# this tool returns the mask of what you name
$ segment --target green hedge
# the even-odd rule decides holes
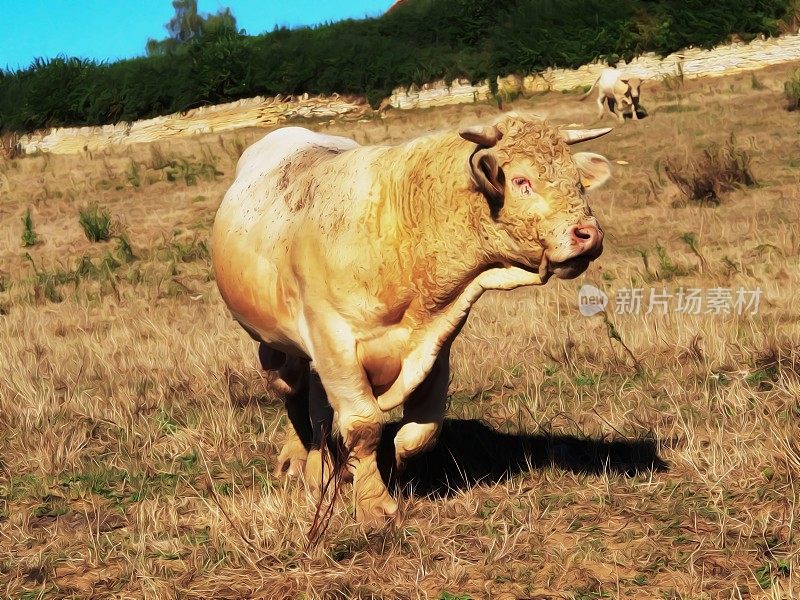
[[[598,58],[630,58],[647,50],[666,54],[690,45],[706,47],[728,40],[733,33],[747,39],[760,33],[775,34],[792,1],[786,0],[414,0],[377,19],[343,21],[314,28],[281,29],[259,36],[244,36],[233,30],[218,30],[187,43],[172,54],[139,58],[107,64],[73,58],[34,61],[30,67],[14,72],[0,72],[0,133],[58,126],[94,125],[140,119],[255,95],[352,93],[365,95],[374,106],[398,85],[464,77],[474,81],[511,73],[526,74],[552,66],[575,67]]]

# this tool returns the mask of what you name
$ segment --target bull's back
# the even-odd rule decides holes
[[[212,233],[213,266],[220,293],[235,318],[253,334],[274,346],[293,353],[303,354],[305,350],[298,329],[299,296],[289,254],[295,232],[301,229],[305,211],[294,179],[312,167],[358,145],[354,140],[318,134],[302,128],[293,127],[275,130],[244,151],[237,166],[235,179],[218,209]]]
[[[618,81],[622,74],[617,68],[607,68],[602,71],[598,81],[598,86],[602,93],[609,96],[613,95]]]

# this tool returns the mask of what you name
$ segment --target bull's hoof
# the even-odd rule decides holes
[[[397,524],[399,517],[398,505],[388,492],[381,482],[379,486],[366,481],[367,485],[357,486],[355,506],[357,520],[366,528],[378,528],[388,524]]]
[[[398,482],[405,472],[408,464],[408,460],[406,457],[395,454],[395,458],[394,471],[391,475]]]
[[[369,529],[382,527],[388,524],[393,525],[399,521],[399,513],[397,503],[390,497],[388,493],[384,493],[384,497],[376,500],[363,500],[356,504],[356,518],[364,527]]]
[[[285,476],[291,478],[296,478],[303,475],[306,467],[308,453],[302,443],[295,435],[288,437],[283,446],[278,458],[277,465],[274,471],[274,477],[280,477]]]
[[[319,496],[321,490],[325,488],[333,472],[333,465],[328,453],[323,454],[319,449],[313,449],[308,452],[308,457],[305,463],[304,475],[304,479],[309,490],[314,496]]]

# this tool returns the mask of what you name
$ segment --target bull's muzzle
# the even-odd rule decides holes
[[[590,262],[601,255],[603,248],[602,244],[604,235],[602,229],[593,224],[573,225],[568,231],[572,252],[568,259],[560,261],[550,261],[546,268],[559,279],[571,279],[583,273],[588,267]]]
[[[575,256],[584,256],[592,261],[602,253],[602,245],[604,235],[602,229],[594,225],[575,225],[570,229],[569,233],[572,243],[576,249]]]

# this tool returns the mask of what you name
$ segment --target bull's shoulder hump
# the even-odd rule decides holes
[[[314,147],[328,149],[337,153],[359,147],[358,143],[349,138],[319,133],[300,127],[284,127],[271,132],[245,150],[240,159],[236,171],[237,175],[244,170],[256,170],[263,173],[271,170],[294,155]]]

